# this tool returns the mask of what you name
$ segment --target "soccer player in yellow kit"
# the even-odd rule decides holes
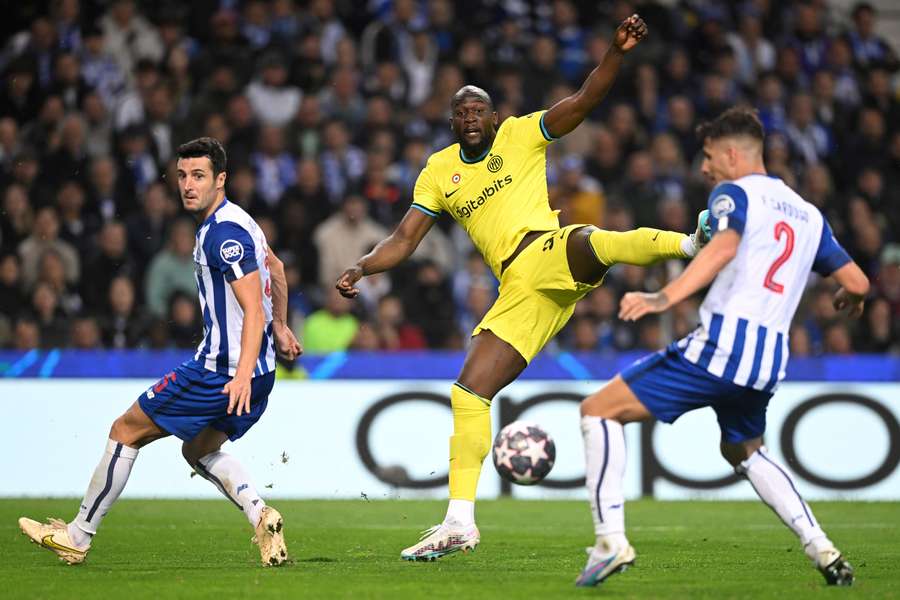
[[[518,376],[537,353],[568,321],[578,300],[600,284],[609,267],[617,263],[648,265],[661,259],[691,257],[696,251],[691,235],[645,228],[627,232],[606,232],[590,225],[572,225],[560,228],[557,213],[549,208],[545,165],[547,144],[573,130],[600,103],[612,84],[625,54],[645,37],[648,28],[636,14],[617,27],[613,44],[578,92],[562,100],[548,110],[506,119],[500,126],[489,95],[476,86],[465,86],[452,97],[450,124],[458,142],[432,155],[416,181],[412,206],[392,234],[342,274],[335,285],[345,297],[353,298],[360,292],[353,286],[361,277],[388,270],[411,255],[441,212],[447,212],[464,228],[500,282],[499,297],[476,328],[461,373],[450,390],[455,432],[450,438],[449,507],[444,522],[426,531],[419,543],[402,551],[401,557],[408,560],[431,560],[461,550],[473,550],[481,539],[474,518],[474,499],[483,461],[492,445],[490,409],[492,397]]]

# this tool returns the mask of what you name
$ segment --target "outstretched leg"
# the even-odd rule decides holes
[[[483,462],[491,447],[491,429],[490,408],[492,399],[497,392],[515,379],[527,365],[525,359],[510,345],[487,329],[474,337],[458,380],[451,388],[451,404],[454,422],[454,432],[450,439],[449,486],[450,501],[443,523],[428,530],[419,543],[402,551],[400,556],[407,560],[432,560],[460,550],[466,551],[473,550],[480,540],[480,535],[475,525],[474,510],[477,486]]]
[[[99,525],[123,490],[126,484],[139,449],[150,442],[170,435],[154,423],[136,402],[114,422],[111,428],[105,451],[95,470],[75,519],[68,524],[58,519],[51,519],[48,525],[23,517],[19,519],[19,526],[33,541],[54,552],[69,565],[83,562],[90,547],[92,537],[96,534]]]
[[[697,230],[691,235],[675,232],[643,227],[635,230],[620,232],[603,230],[592,226],[588,226],[575,230],[569,238],[567,249],[570,271],[575,281],[592,284],[599,282],[611,266],[621,263],[642,266],[650,265],[665,259],[692,258],[709,239],[708,211],[704,210],[699,214]]]
[[[853,581],[853,569],[827,537],[815,518],[811,509],[801,496],[787,471],[769,455],[760,437],[732,444],[723,439],[721,446],[722,455],[735,469],[737,473],[747,478],[763,502],[768,505],[800,540],[806,554],[814,563],[830,585],[850,585]]]

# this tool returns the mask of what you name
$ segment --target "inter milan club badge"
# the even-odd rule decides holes
[[[502,169],[503,163],[503,159],[498,155],[494,155],[488,162],[487,166],[488,170],[492,173],[496,173]]]
[[[461,177],[459,173],[454,173],[451,178],[451,180],[453,184],[457,184],[461,181]]]

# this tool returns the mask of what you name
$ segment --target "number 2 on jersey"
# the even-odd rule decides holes
[[[774,277],[779,268],[789,259],[793,251],[795,234],[792,228],[785,221],[780,221],[775,226],[774,237],[779,242],[784,234],[786,237],[786,244],[784,250],[771,265],[766,275],[764,282],[764,287],[771,290],[776,293],[781,294],[784,290],[784,285],[774,281]]]

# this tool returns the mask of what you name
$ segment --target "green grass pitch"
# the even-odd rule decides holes
[[[433,563],[404,563],[398,551],[414,542],[419,531],[440,520],[446,503],[433,501],[271,501],[283,513],[292,564],[278,569],[261,567],[248,524],[234,507],[225,501],[128,500],[119,501],[105,521],[85,565],[68,567],[21,535],[15,522],[18,516],[70,518],[77,506],[75,500],[0,499],[0,598],[67,599],[267,598],[593,598],[900,598],[900,503],[813,502],[814,510],[828,532],[856,568],[857,582],[852,588],[827,588],[821,576],[812,568],[793,537],[763,504],[751,502],[632,502],[627,505],[629,536],[637,551],[637,566],[594,589],[576,589],[572,582],[586,561],[583,548],[594,541],[586,502],[484,501],[477,506],[482,542],[475,554],[450,556]]]

